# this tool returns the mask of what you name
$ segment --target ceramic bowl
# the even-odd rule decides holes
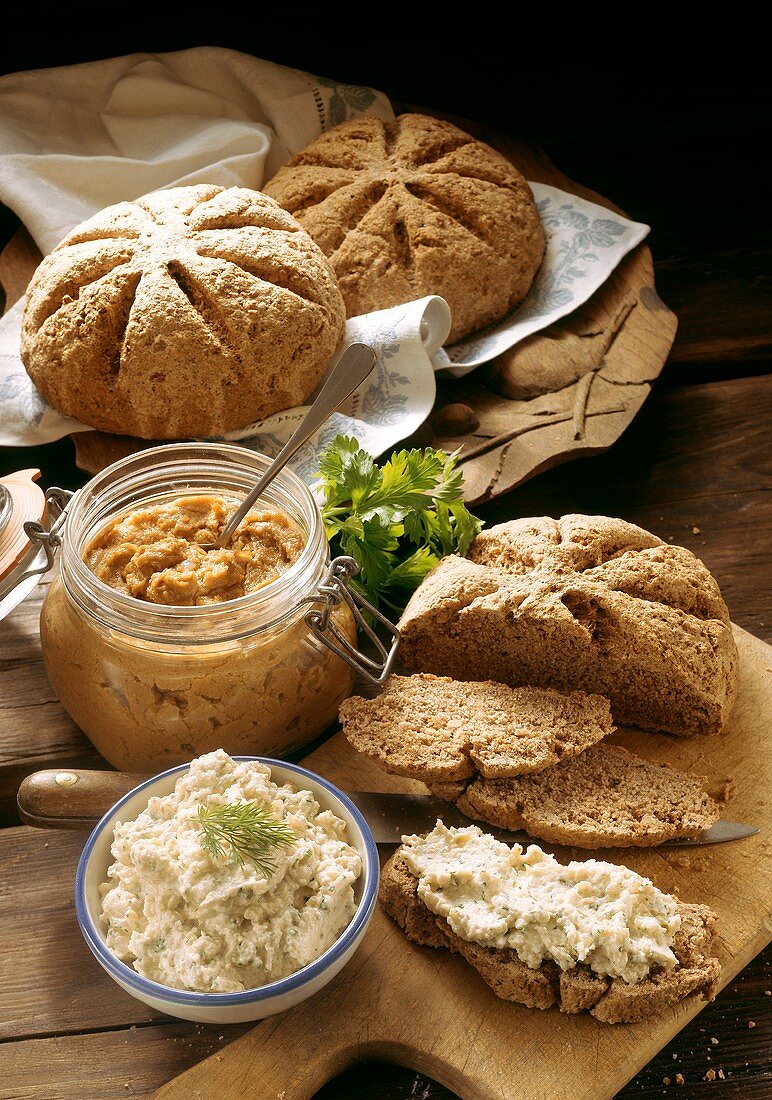
[[[329,809],[347,823],[349,840],[362,857],[363,872],[354,887],[357,907],[352,920],[332,946],[316,960],[290,976],[255,989],[225,994],[189,992],[165,986],[139,975],[133,968],[118,959],[108,948],[100,922],[101,902],[98,885],[106,880],[115,823],[132,819],[145,809],[151,797],[171,793],[179,775],[189,767],[186,763],[146,780],[117,802],[100,821],[86,841],[76,872],[75,899],[77,919],[88,946],[104,970],[127,993],[158,1011],[183,1019],[218,1024],[235,1023],[260,1019],[286,1010],[315,994],[343,968],[360,944],[375,908],[379,879],[379,862],[375,842],[365,819],[347,796],[328,781],[301,766],[267,758],[238,756],[235,760],[254,760],[270,767],[275,783],[291,783],[295,788],[310,790],[323,809]]]

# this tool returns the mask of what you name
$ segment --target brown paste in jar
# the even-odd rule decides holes
[[[306,541],[305,530],[281,509],[254,509],[225,550],[205,551],[203,546],[214,541],[239,501],[228,493],[204,492],[138,504],[110,521],[88,541],[82,559],[94,575],[113,589],[134,597],[125,613],[125,631],[116,621],[107,626],[72,599],[60,571],[49,586],[41,614],[41,636],[48,675],[63,705],[101,754],[118,769],[152,773],[221,747],[231,754],[283,756],[307,743],[334,722],[341,700],[351,693],[354,671],[320,641],[305,619],[305,604],[294,592],[289,602],[277,592],[274,621],[256,622],[254,631],[243,631],[251,612],[224,603],[249,593],[273,603],[267,585],[298,563]],[[202,617],[202,638],[197,638],[195,617],[176,641],[174,609],[199,604],[222,610],[225,620],[233,614],[234,636],[223,630],[211,635],[209,616]],[[132,624],[157,605],[166,605],[172,625],[157,637],[135,636]],[[354,646],[357,632],[350,609],[344,603],[332,608],[331,621],[339,634]],[[308,580],[309,593],[321,582],[326,566],[323,548]]]
[[[257,509],[249,513],[224,548],[204,549],[216,540],[239,502],[209,495],[195,495],[138,508],[111,522],[91,541],[84,555],[85,563],[100,581],[133,597],[156,604],[186,606],[219,603],[249,594],[271,583],[294,564],[304,547],[304,535],[298,524],[280,509]]]

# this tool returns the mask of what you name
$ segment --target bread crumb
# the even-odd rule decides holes
[[[723,1070],[724,1069],[719,1069],[718,1072],[718,1076],[720,1080],[725,1080],[725,1074]]]
[[[675,1074],[675,1081],[677,1085],[683,1085],[685,1082],[685,1077],[680,1073]]]
[[[713,1046],[715,1046],[719,1045],[719,1041],[717,1037],[713,1036],[714,1037],[711,1037],[710,1041]]]
[[[700,534],[701,533],[701,529],[698,525],[693,525],[692,528],[692,533],[696,535]]]
[[[765,990],[764,992],[765,996],[772,996],[772,990]]]
[[[678,1055],[675,1053],[673,1053],[672,1056],[671,1055],[673,1061],[676,1061],[678,1059]]]
[[[756,1027],[756,1022],[752,1020],[748,1022],[748,1028],[751,1029]]]
[[[714,1068],[709,1068],[702,1079],[707,1082],[712,1082],[716,1080],[716,1072]]]
[[[734,776],[727,776],[718,780],[708,789],[708,793],[716,802],[727,803],[733,800],[736,794],[737,785]]]
[[[667,1086],[671,1085],[671,1080],[669,1076],[664,1076],[663,1079],[663,1084]]]

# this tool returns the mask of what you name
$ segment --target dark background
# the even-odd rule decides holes
[[[300,5],[281,15],[266,14],[265,5],[210,10],[205,22],[184,4],[174,25],[164,24],[164,4],[151,13],[143,4],[120,12],[79,4],[63,23],[59,38],[38,10],[14,11],[14,30],[0,40],[0,72],[69,64],[140,51],[160,52],[203,45],[228,47],[339,80],[372,85],[400,102],[432,107],[492,124],[544,145],[563,170],[612,196],[634,217],[646,218],[646,206],[638,197],[676,191],[710,233],[710,212],[716,205],[757,203],[767,182],[759,162],[768,98],[766,39],[742,5],[719,20],[708,17],[704,6],[695,13],[653,7],[596,14],[590,5],[551,5],[540,14],[515,4],[424,5]],[[103,25],[121,14],[120,28]]]

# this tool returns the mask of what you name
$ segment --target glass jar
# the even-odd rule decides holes
[[[269,464],[265,456],[226,444],[178,444],[149,449],[113,464],[81,489],[68,505],[64,532],[56,540],[60,550],[58,571],[46,594],[41,613],[41,640],[47,672],[64,707],[106,760],[124,771],[155,772],[219,747],[233,754],[283,756],[312,740],[335,720],[340,702],[352,691],[358,610],[346,585],[341,600],[339,583],[329,571],[328,546],[319,509],[307,485],[286,469],[269,486],[260,502],[283,510],[300,525],[307,539],[299,557],[283,575],[263,588],[225,603],[192,606],[158,605],[142,601],[106,585],[89,570],[83,559],[85,549],[103,525],[131,510],[192,493],[242,497]]]

